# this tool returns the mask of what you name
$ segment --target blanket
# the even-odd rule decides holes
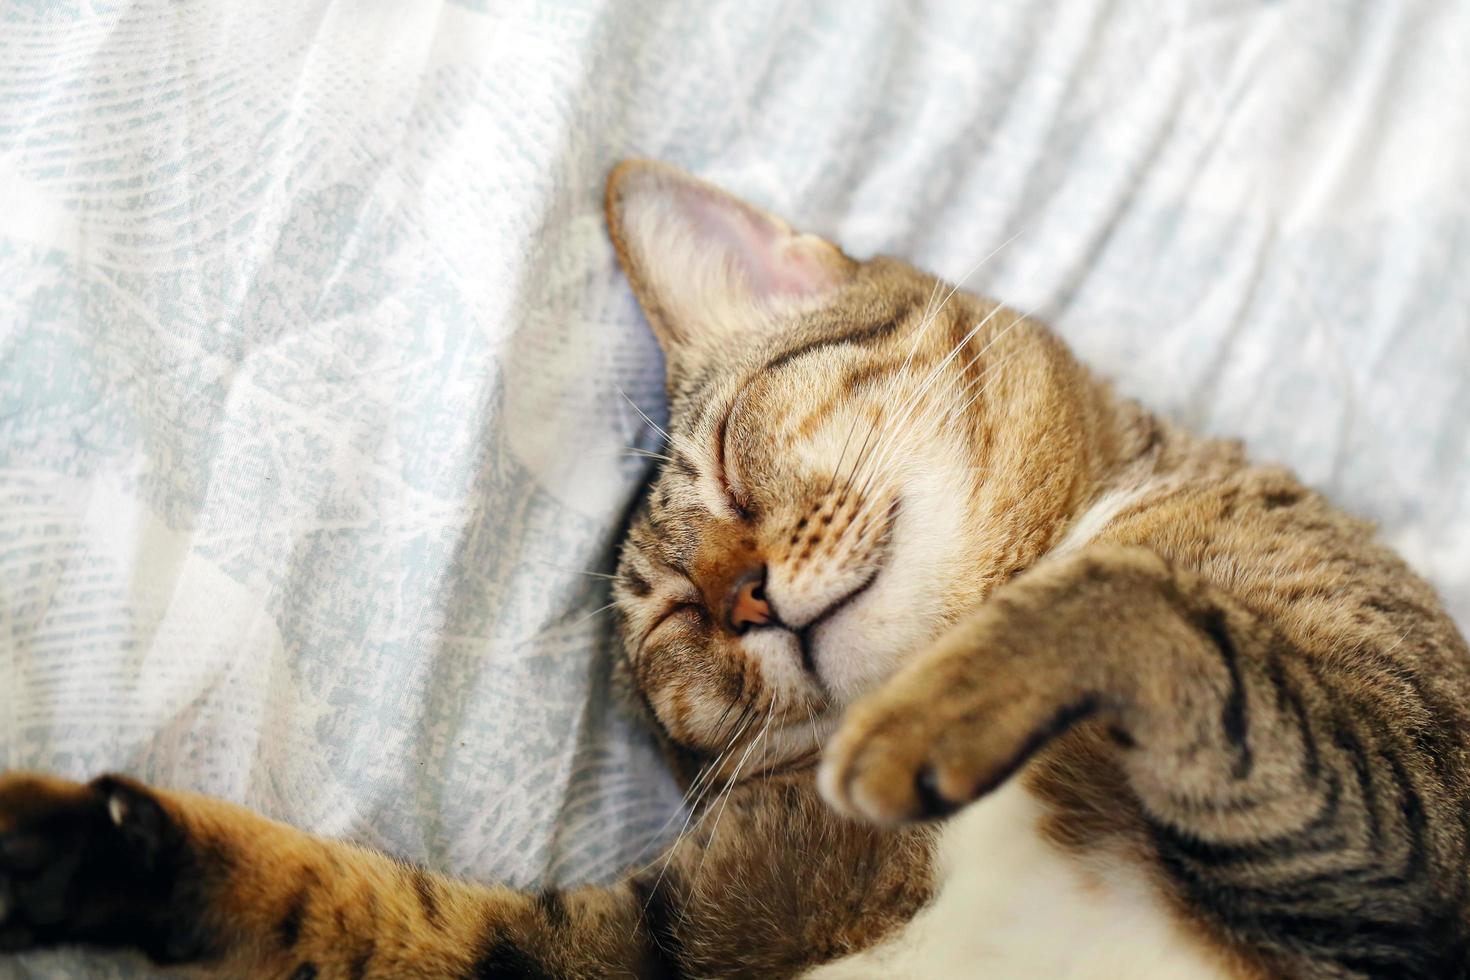
[[[1122,390],[1194,429],[1235,436],[1372,520],[1470,624],[1470,4],[1432,0],[1249,0],[965,2],[486,0],[241,3],[228,0],[0,0],[0,765],[87,777],[108,769],[226,797],[317,832],[347,836],[456,874],[520,884],[606,879],[643,860],[678,827],[679,798],[650,740],[610,702],[606,581],[623,514],[647,473],[663,409],[661,361],[606,242],[599,201],[606,170],[629,154],[668,159],[840,242],[853,254],[894,253],[1045,318]],[[53,954],[0,961],[0,978],[149,975],[147,966]]]

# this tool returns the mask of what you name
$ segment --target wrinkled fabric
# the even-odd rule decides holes
[[[1462,623],[1470,622],[1470,7],[1442,0],[921,3],[642,2],[304,2],[0,0],[0,766],[88,776],[107,769],[231,798],[308,829],[351,837],[451,872],[521,884],[608,878],[669,836],[678,799],[649,741],[609,703],[607,582],[618,527],[658,437],[629,402],[663,422],[661,362],[606,243],[599,204],[604,173],[624,155],[664,157],[842,242],[853,254],[895,253],[1051,320],[1092,365],[1173,420],[1236,437],[1369,518],[1439,588]],[[54,954],[0,962],[0,977],[148,975],[142,967]]]

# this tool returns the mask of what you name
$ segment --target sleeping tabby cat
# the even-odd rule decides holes
[[[884,257],[865,262],[666,166],[632,161],[612,173],[606,207],[616,250],[668,359],[670,456],[633,518],[614,589],[623,650],[617,670],[659,734],[699,813],[663,860],[615,885],[526,893],[456,881],[349,844],[311,836],[218,801],[106,776],[85,785],[25,774],[0,778],[0,949],[78,943],[127,948],[213,976],[296,978],[704,976],[911,977],[1461,977],[1469,975],[1470,655],[1430,588],[1351,519],[1280,469],[1250,464],[1235,444],[1194,438],[1110,392],[1041,325]]]

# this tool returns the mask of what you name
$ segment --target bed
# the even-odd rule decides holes
[[[630,154],[670,160],[866,254],[898,254],[1051,321],[1092,365],[1169,418],[1244,441],[1369,518],[1442,592],[1461,624],[1470,625],[1470,52],[1470,6],[1431,0],[928,3],[641,2],[232,3],[225,0],[0,0],[0,766],[88,776],[108,769],[223,796],[317,832],[347,836],[464,876],[521,884],[603,879],[650,857],[678,826],[679,798],[648,739],[610,701],[606,581],[622,515],[647,474],[663,412],[660,356],[616,268],[599,209],[605,171]],[[0,978],[149,975],[142,965],[53,954],[0,961]]]

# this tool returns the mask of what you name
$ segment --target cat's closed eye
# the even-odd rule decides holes
[[[702,601],[687,599],[673,601],[662,614],[658,616],[650,630],[650,635],[663,625],[675,621],[702,623],[708,619],[708,613]]]
[[[734,515],[743,520],[748,520],[753,516],[750,499],[738,477],[732,470],[730,463],[729,442],[731,436],[729,421],[732,410],[724,415],[716,431],[716,459],[715,470],[717,482],[725,499]]]

